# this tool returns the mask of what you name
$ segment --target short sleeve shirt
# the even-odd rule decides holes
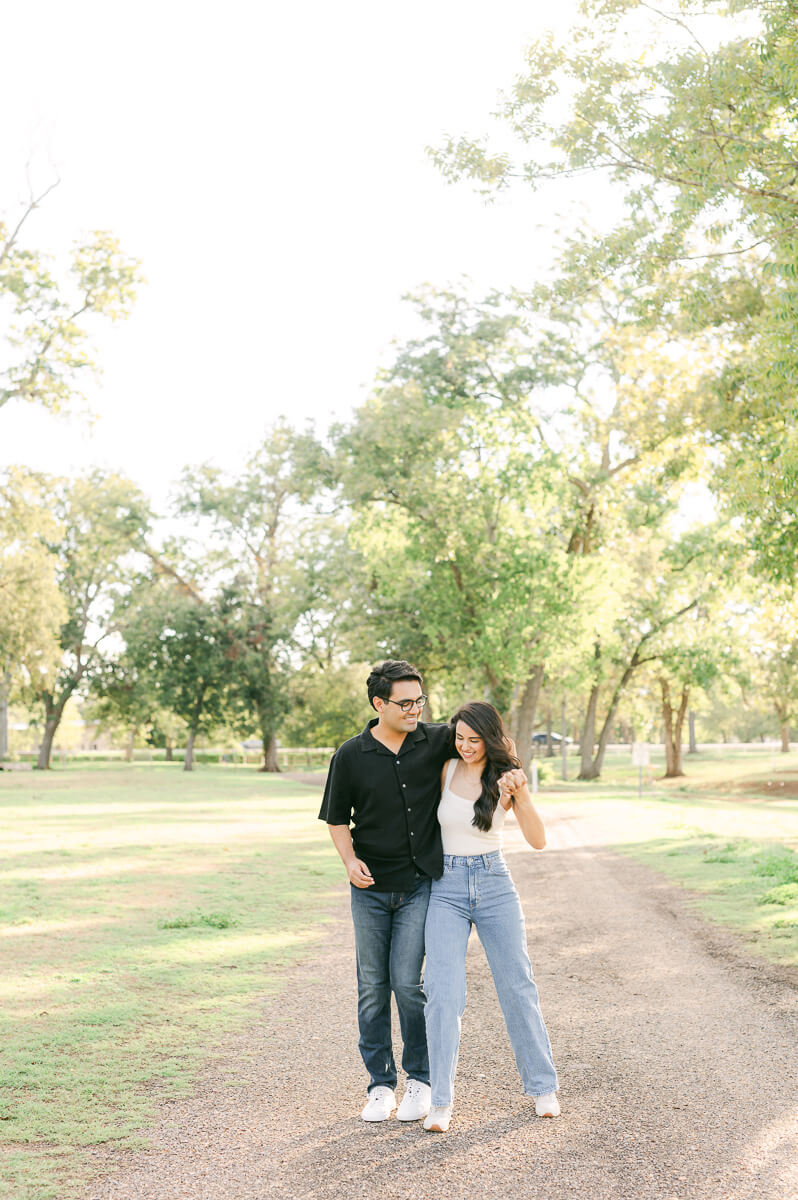
[[[395,891],[411,887],[419,874],[440,878],[443,868],[441,839],[437,813],[441,790],[440,778],[442,766],[453,753],[450,725],[419,723],[415,730],[407,734],[400,750],[394,753],[372,736],[371,729],[378,722],[374,718],[359,735],[340,745],[331,761],[319,818],[333,825],[350,825],[355,854],[367,864],[374,878],[374,890]]]

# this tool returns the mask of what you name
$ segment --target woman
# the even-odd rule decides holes
[[[444,765],[439,813],[444,853],[444,874],[433,883],[426,923],[425,1013],[431,1077],[431,1107],[423,1128],[445,1133],[450,1123],[462,1017],[466,996],[466,950],[471,927],[475,925],[489,963],[525,1093],[535,1099],[535,1112],[542,1117],[558,1117],[557,1078],[527,951],[524,921],[519,899],[502,853],[502,828],[508,809],[513,808],[526,841],[537,850],[545,846],[545,831],[497,711],[488,703],[472,702],[463,706],[452,718],[456,756]]]

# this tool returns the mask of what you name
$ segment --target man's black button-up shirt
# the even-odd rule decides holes
[[[441,836],[437,813],[441,790],[441,767],[454,754],[450,726],[420,723],[415,730],[407,734],[399,751],[394,753],[372,736],[371,729],[378,721],[374,718],[359,735],[343,743],[332,757],[319,818],[333,825],[350,825],[356,856],[365,862],[373,875],[375,891],[399,891],[412,886],[418,872],[436,878],[441,876],[443,868]]]

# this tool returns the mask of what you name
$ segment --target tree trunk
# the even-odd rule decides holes
[[[184,771],[192,771],[194,767],[194,746],[196,734],[196,728],[191,728],[188,733],[184,761]]]
[[[125,750],[125,761],[129,763],[133,762],[133,755],[135,740],[137,733],[137,726],[133,725],[130,730],[127,744]]]
[[[513,734],[518,757],[525,772],[529,771],[532,755],[532,741],[537,705],[545,669],[541,664],[534,666],[523,688],[518,706]]]
[[[682,767],[682,730],[689,697],[689,687],[683,687],[678,708],[676,710],[671,702],[670,689],[667,679],[661,677],[659,681],[662,695],[662,712],[665,732],[666,778],[680,777],[684,775]]]
[[[781,740],[781,753],[790,753],[790,740],[789,721],[782,721],[780,726]]]
[[[597,777],[598,772],[595,768],[593,760],[596,718],[599,694],[599,686],[596,682],[592,687],[586,710],[580,741],[580,750],[581,754],[580,769],[578,776],[578,780],[589,780]]]
[[[546,758],[554,757],[554,749],[552,735],[553,718],[551,708],[549,706],[546,712]]]
[[[52,750],[54,739],[61,717],[61,712],[55,711],[52,715],[48,712],[35,770],[50,770]]]
[[[262,736],[263,746],[263,764],[259,770],[266,773],[279,773],[281,769],[278,762],[277,745],[276,735],[270,731],[265,731]]]
[[[8,728],[8,697],[10,681],[10,674],[6,670],[0,680],[0,761],[4,760],[8,754],[9,749]]]
[[[697,747],[695,723],[695,712],[691,709],[688,715],[688,731],[689,743],[688,754],[697,754]]]
[[[169,738],[165,738],[165,761],[169,762],[173,762],[173,747]]]

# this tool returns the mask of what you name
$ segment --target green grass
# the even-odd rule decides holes
[[[5,1200],[70,1200],[85,1193],[93,1145],[137,1147],[161,1100],[189,1091],[205,1059],[227,1034],[251,1020],[257,998],[282,987],[285,966],[308,954],[324,931],[324,909],[344,884],[343,870],[317,817],[318,791],[247,768],[205,767],[187,775],[178,766],[99,763],[42,773],[0,773],[0,1192]],[[688,778],[658,783],[647,777],[644,798],[637,798],[637,772],[626,753],[609,756],[603,780],[586,784],[556,782],[557,760],[540,802],[544,813],[563,805],[592,817],[600,839],[686,887],[707,916],[737,929],[755,952],[789,965],[798,962],[798,758],[751,751],[703,754],[687,761]]]
[[[258,997],[281,987],[281,969],[307,952],[323,931],[325,905],[342,887],[342,870],[317,815],[319,792],[278,777],[264,777],[252,769],[206,767],[187,776],[179,767],[100,765],[37,774],[0,774],[0,852],[3,862],[0,913],[0,1190],[6,1200],[61,1200],[79,1194],[89,1168],[86,1148],[100,1144],[135,1147],[160,1100],[189,1090],[203,1060],[224,1035],[246,1023]]]
[[[631,764],[628,752],[609,755],[601,781],[562,784],[551,778],[541,799],[543,809],[566,805],[572,808],[578,797],[580,811],[592,818],[603,842],[656,870],[691,893],[701,914],[738,932],[750,951],[780,964],[798,968],[798,755],[780,755],[771,749],[722,752],[721,748],[685,758],[686,777],[663,780],[661,751],[651,770],[646,772],[643,798],[637,796],[638,772]]]

